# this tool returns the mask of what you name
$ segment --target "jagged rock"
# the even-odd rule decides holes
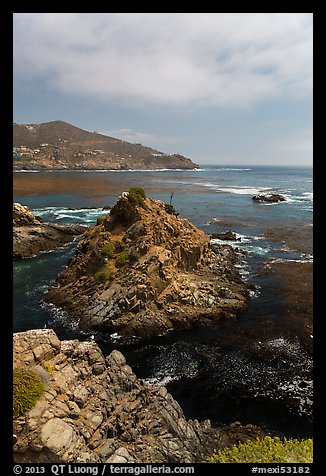
[[[36,216],[29,210],[27,206],[24,206],[18,203],[14,203],[13,206],[13,226],[15,227],[26,226],[35,225],[39,225],[41,221],[38,217],[34,217]]]
[[[75,225],[47,223],[42,223],[40,219],[34,216],[32,212],[28,208],[17,203],[13,203],[13,258],[16,260],[27,258],[34,256],[41,251],[51,250],[55,248],[71,241],[85,230],[84,226],[75,224]]]
[[[209,420],[202,422],[186,420],[181,407],[163,387],[156,387],[145,383],[136,377],[120,352],[114,350],[105,360],[96,342],[59,341],[53,330],[33,330],[14,334],[14,366],[25,366],[32,367],[38,364],[34,351],[35,346],[49,345],[51,349],[46,356],[47,368],[53,368],[48,373],[48,388],[30,411],[14,419],[13,425],[14,441],[14,459],[16,463],[101,462],[123,463],[142,462],[164,462],[187,463],[200,462],[229,443],[228,434],[212,427]],[[101,375],[92,372],[91,355],[101,355],[106,370]],[[65,367],[58,368],[57,361],[65,361]],[[87,377],[81,376],[84,368],[88,369]]]
[[[58,278],[54,287],[49,289],[44,299],[66,309],[71,318],[77,318],[81,329],[96,329],[110,333],[117,332],[121,334],[142,336],[161,335],[173,328],[187,328],[210,324],[222,317],[235,316],[246,308],[249,295],[247,285],[242,281],[238,270],[234,265],[237,260],[236,250],[227,245],[211,245],[209,236],[186,220],[166,212],[164,202],[147,198],[142,205],[129,200],[128,193],[124,193],[112,208],[110,214],[103,218],[100,224],[90,227],[79,242],[76,254],[65,271]],[[221,296],[220,288],[228,288],[228,295]],[[99,271],[104,276],[99,283],[97,276]],[[121,255],[124,260],[119,262]]]
[[[226,231],[228,232],[214,233],[211,236],[211,238],[215,239],[216,238],[222,240],[237,241],[241,241],[241,239],[237,237],[236,233],[231,231]]]
[[[264,194],[254,195],[252,198],[253,201],[259,202],[276,203],[281,201],[285,201],[285,197],[279,194],[275,194],[272,193],[268,194]]]

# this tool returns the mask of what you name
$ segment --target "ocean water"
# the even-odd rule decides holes
[[[194,171],[99,171],[14,173],[14,201],[27,205],[45,221],[91,224],[101,215],[109,212],[101,210],[105,206],[112,206],[122,192],[133,186],[142,186],[148,196],[169,202],[172,194],[172,203],[179,213],[208,234],[231,230],[237,233],[238,241],[228,243],[240,250],[239,268],[244,279],[254,285],[248,310],[236,320],[224,321],[210,327],[181,332],[172,332],[165,336],[145,341],[134,338],[125,339],[117,335],[105,336],[98,333],[95,337],[105,354],[116,348],[122,351],[138,376],[158,385],[165,385],[181,404],[187,417],[201,419],[210,418],[214,424],[226,424],[235,421],[257,424],[273,434],[300,437],[312,435],[312,362],[311,347],[313,336],[310,324],[311,308],[309,297],[312,293],[308,277],[312,267],[313,193],[312,168],[237,166],[204,167]],[[62,310],[42,302],[42,295],[64,268],[75,251],[76,242],[28,260],[14,263],[14,332],[35,328],[52,327],[60,338],[74,338],[87,339],[89,335],[81,333]],[[287,201],[274,204],[255,203],[251,198],[254,194],[268,192],[281,193]],[[308,297],[293,310],[294,297],[290,282],[299,272],[298,293],[302,290]]]

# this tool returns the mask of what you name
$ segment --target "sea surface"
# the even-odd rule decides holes
[[[202,420],[209,417],[216,426],[238,421],[259,425],[273,435],[299,437],[312,436],[312,410],[313,406],[312,357],[313,332],[312,327],[313,195],[312,169],[307,167],[204,166],[195,171],[100,171],[14,172],[14,201],[28,206],[34,213],[45,221],[90,225],[96,222],[97,217],[109,213],[102,208],[114,204],[121,193],[133,186],[143,187],[147,195],[173,204],[178,212],[208,234],[231,230],[237,233],[238,241],[226,242],[239,250],[239,268],[244,279],[254,285],[248,310],[238,318],[221,322],[209,327],[179,332],[171,332],[166,336],[145,340],[95,333],[95,338],[105,354],[116,348],[122,351],[137,375],[149,382],[165,386],[179,402],[188,418]],[[34,258],[14,263],[14,332],[36,328],[53,328],[61,339],[73,338],[88,339],[90,335],[80,332],[63,311],[42,301],[43,294],[67,264],[70,257],[74,255],[77,240],[54,251],[42,253]],[[274,204],[255,203],[252,199],[253,194],[269,192],[281,193],[287,201]]]

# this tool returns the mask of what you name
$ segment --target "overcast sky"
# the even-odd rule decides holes
[[[312,13],[42,13],[15,13],[14,18],[14,123],[39,123],[60,119],[82,128],[150,146],[166,152],[177,152],[189,157],[200,164],[312,165],[312,64],[313,36]]]

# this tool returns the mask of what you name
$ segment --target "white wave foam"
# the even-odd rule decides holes
[[[33,211],[41,213],[46,213],[50,211],[53,211],[65,213],[85,212],[94,213],[99,211],[103,211],[102,208],[74,208],[62,207],[50,206],[48,207],[37,208],[33,209]],[[108,213],[107,209],[104,211]]]
[[[160,387],[162,386],[163,387],[170,383],[179,379],[179,377],[177,376],[168,376],[160,377],[156,376],[158,377],[153,377],[145,379],[145,382],[151,384],[151,385],[155,385]]]
[[[42,208],[32,209],[35,215],[42,218],[48,215],[52,215],[54,216],[48,220],[53,220],[57,221],[63,219],[73,219],[83,223],[91,223],[95,222],[96,218],[100,216],[105,216],[111,212],[108,210],[102,210],[102,208],[96,208],[92,209],[88,208],[75,209],[59,207],[46,207]]]
[[[165,168],[163,169],[127,169],[123,170],[119,169],[120,170],[114,169],[92,169],[94,170],[86,169],[78,169],[73,171],[76,171],[86,173],[94,173],[92,172],[101,173],[109,172],[118,173],[141,172],[191,172],[204,171],[206,170],[201,168],[187,169],[174,168],[168,169],[170,168]]]
[[[50,325],[54,325],[59,324],[68,329],[72,331],[77,332],[82,335],[88,335],[80,329],[78,325],[78,321],[70,318],[65,310],[61,308],[56,306],[52,303],[48,303],[44,301],[41,301],[40,306],[48,310],[51,316],[49,322]]]
[[[298,410],[299,414],[310,414],[312,410],[313,402],[312,398],[313,396],[313,381],[309,379],[294,378],[293,380],[287,380],[279,384],[278,390],[285,395],[290,396],[293,400],[297,402],[298,406]]]
[[[269,246],[263,247],[250,244],[252,238],[250,237],[245,237],[245,234],[240,236],[244,236],[244,240],[243,238],[242,241],[228,241],[222,240],[215,238],[211,239],[212,244],[213,243],[220,244],[224,245],[227,244],[235,248],[245,251],[250,254],[264,255],[270,252],[270,248]]]
[[[251,241],[252,237],[249,237],[245,235],[238,233],[236,233],[236,239],[240,241],[242,243],[246,243]]]
[[[123,336],[122,336],[117,333],[112,333],[114,334],[110,334],[110,339],[113,341],[117,341],[123,339]]]
[[[288,258],[271,258],[269,261],[269,263],[285,263],[289,262],[306,263],[313,263],[313,255],[311,254],[303,254],[302,253],[301,258],[294,259]]]
[[[41,171],[37,170],[25,170],[21,169],[23,170],[16,170],[12,171],[15,173],[37,173]]]
[[[225,193],[229,193],[245,195],[255,195],[259,194],[264,191],[273,190],[269,187],[262,187],[258,188],[252,187],[219,187],[218,186],[217,191]]]
[[[169,180],[166,182],[176,184],[187,185],[189,186],[194,185],[209,188],[216,190],[219,190],[219,185],[215,183],[207,182],[197,182],[177,180]]]
[[[236,168],[220,167],[222,168],[213,169],[216,171],[250,171],[253,169],[249,168]]]
[[[295,204],[302,202],[302,203],[313,202],[313,192],[305,192],[301,195],[296,195],[289,193],[283,193],[283,195],[285,198],[287,203],[297,203]],[[285,202],[281,202],[279,203],[283,203]]]

